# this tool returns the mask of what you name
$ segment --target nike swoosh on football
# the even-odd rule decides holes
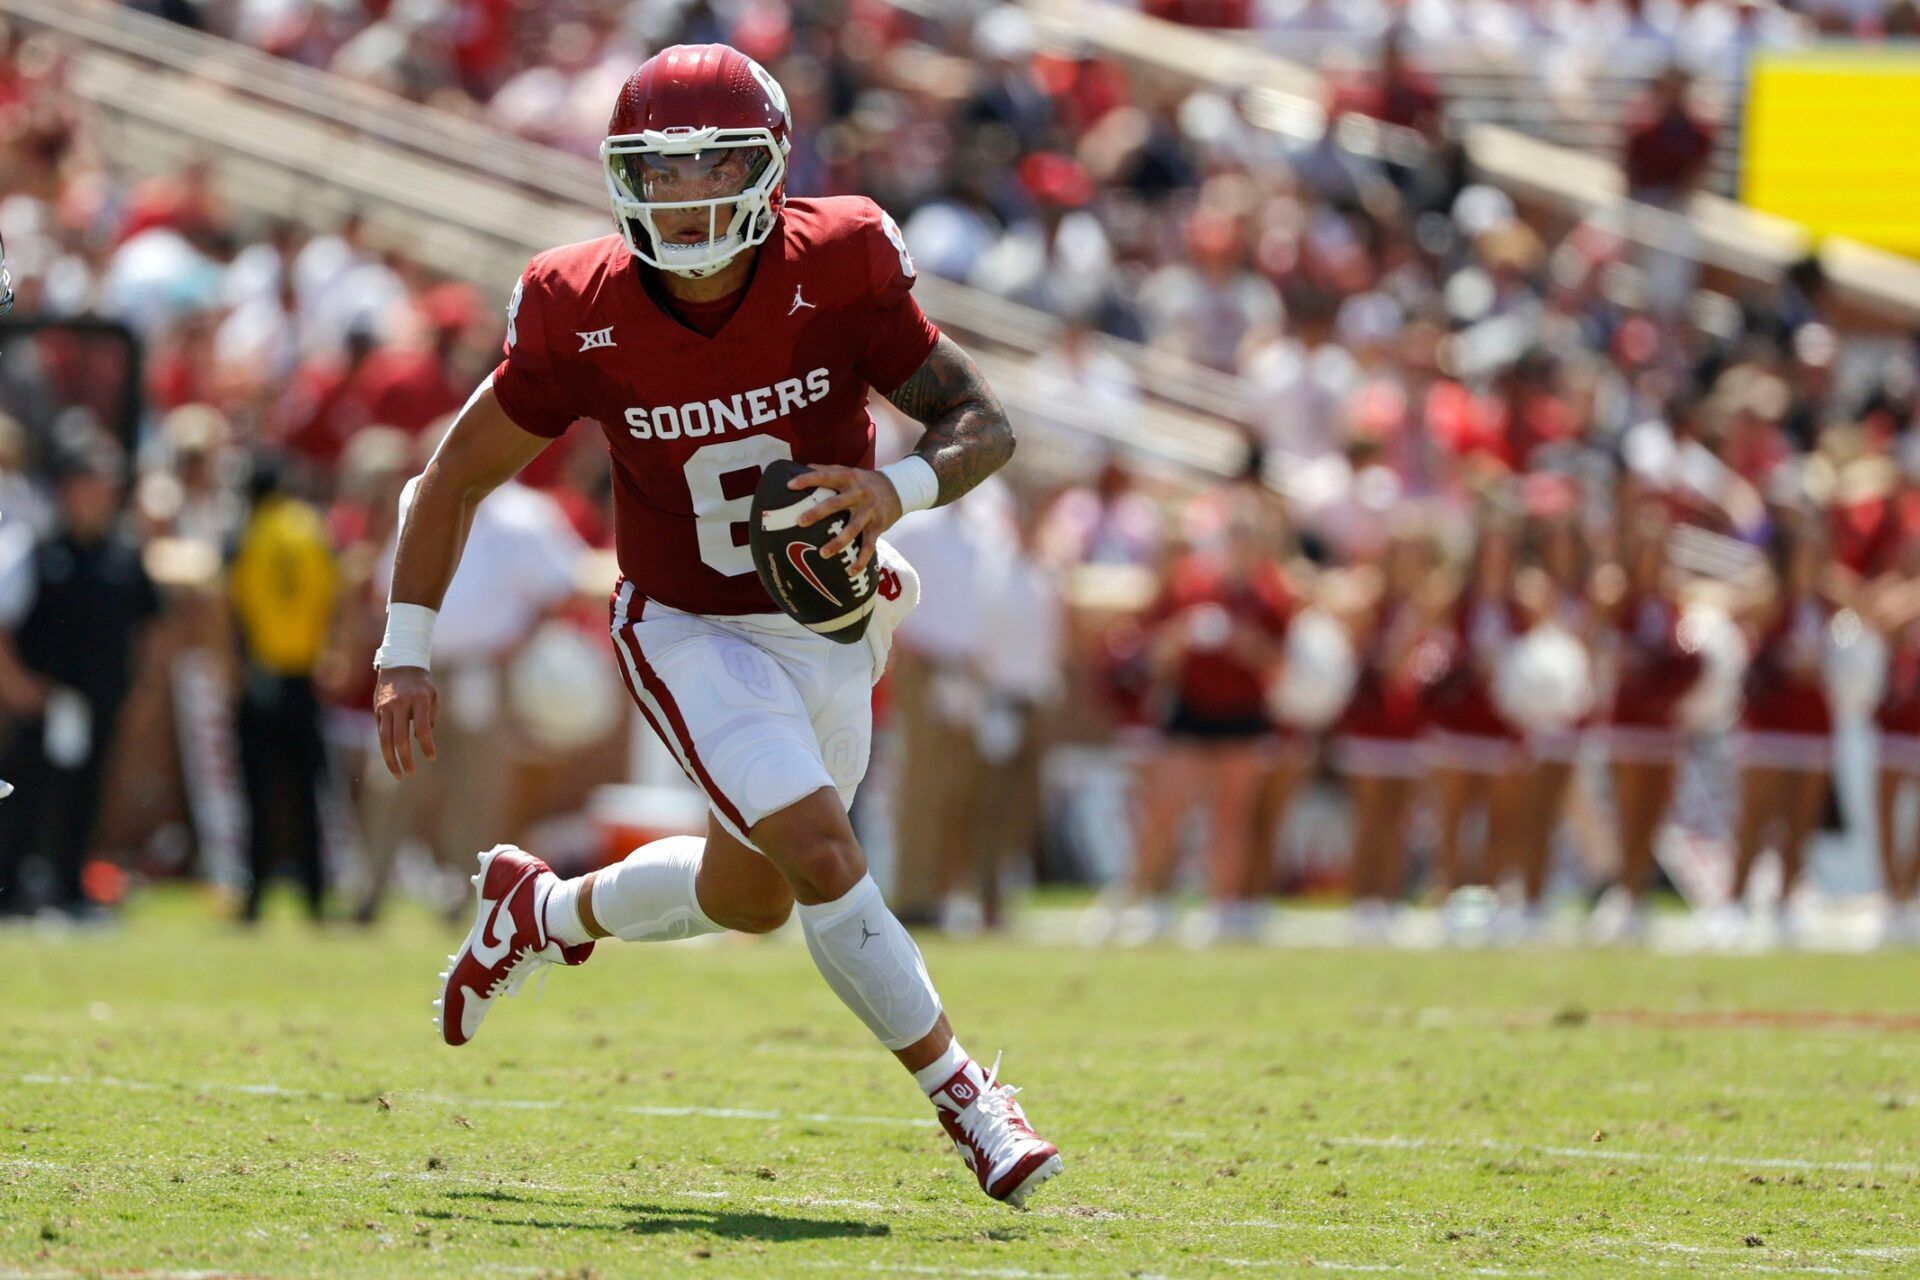
[[[798,540],[790,541],[786,549],[787,557],[794,567],[800,573],[823,595],[837,604],[843,603],[839,597],[825,586],[806,561],[807,552],[811,549],[810,544]]]

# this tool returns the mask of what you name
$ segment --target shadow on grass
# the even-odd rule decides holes
[[[791,1241],[835,1238],[888,1236],[891,1228],[885,1224],[813,1219],[794,1215],[715,1209],[677,1207],[638,1203],[613,1206],[594,1205],[575,1200],[532,1199],[501,1190],[448,1192],[449,1198],[521,1205],[552,1210],[575,1206],[596,1215],[608,1212],[636,1215],[624,1223],[576,1220],[561,1216],[506,1217],[423,1209],[414,1215],[425,1219],[557,1231],[581,1231],[611,1234],[660,1235],[692,1233],[732,1240]]]

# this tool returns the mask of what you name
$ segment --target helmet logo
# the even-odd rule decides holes
[[[750,71],[765,91],[784,122],[791,126],[791,116],[787,98],[779,84],[755,59],[744,58]]]

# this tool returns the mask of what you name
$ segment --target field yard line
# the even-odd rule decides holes
[[[1017,1268],[964,1268],[947,1266],[937,1267],[915,1264],[893,1264],[875,1261],[868,1264],[865,1270],[872,1273],[885,1274],[975,1277],[997,1280],[1071,1280],[1091,1273],[1053,1271],[1033,1271]],[[799,1261],[796,1265],[810,1269],[827,1269],[845,1272],[845,1262]]]
[[[1920,1171],[1920,1166],[1854,1161],[1817,1161],[1787,1157],[1744,1156],[1681,1152],[1669,1153],[1615,1149],[1604,1147],[1564,1147],[1504,1142],[1491,1139],[1451,1142],[1394,1136],[1384,1137],[1349,1135],[1322,1138],[1328,1144],[1392,1150],[1476,1149],[1516,1154],[1536,1154],[1603,1161],[1671,1162],[1689,1164],[1781,1168],[1809,1171],[1908,1173]]]
[[[220,1091],[252,1096],[302,1098],[327,1101],[355,1101],[357,1096],[335,1091],[290,1088],[271,1083],[239,1084],[220,1082],[174,1083],[143,1081],[104,1076],[82,1077],[31,1072],[17,1077],[21,1084],[52,1086],[115,1088],[136,1091]],[[826,1113],[788,1113],[761,1109],[623,1104],[607,1104],[599,1110],[656,1118],[698,1117],[719,1119],[778,1120],[832,1124],[857,1124],[938,1129],[938,1121],[931,1117],[845,1115]],[[444,1105],[464,1107],[527,1110],[555,1110],[578,1104],[557,1100],[465,1098],[401,1089],[394,1093]]]
[[[892,1213],[902,1212],[905,1207],[872,1200],[820,1197],[786,1197],[757,1195],[740,1197],[729,1190],[710,1191],[682,1191],[669,1193],[681,1197],[715,1200],[744,1199],[752,1203],[770,1203],[798,1207],[833,1207]]]
[[[1065,1280],[1097,1274],[1140,1276],[1158,1274],[1149,1270],[1105,1273],[1034,1271],[1016,1268],[979,1269],[876,1262],[868,1263],[866,1270],[872,1273],[997,1278],[1004,1280]],[[1325,1270],[1355,1273],[1399,1273],[1410,1269],[1402,1264],[1350,1263],[1315,1258],[1298,1260],[1254,1260],[1222,1257],[1184,1256],[1178,1262],[1242,1268],[1265,1268],[1295,1270]],[[1547,1273],[1536,1271],[1518,1271],[1487,1267],[1463,1269],[1460,1274],[1495,1276],[1539,1276]],[[795,1264],[810,1269],[844,1269],[845,1263],[805,1261]]]
[[[1352,1263],[1314,1258],[1303,1260],[1259,1260],[1221,1258],[1205,1260],[1239,1268],[1302,1269],[1384,1273],[1402,1272],[1410,1269],[1407,1265],[1386,1263]],[[1533,1270],[1513,1270],[1495,1267],[1461,1268],[1457,1274],[1492,1276],[1541,1276],[1549,1273]]]
[[[1838,1275],[1868,1275],[1874,1273],[1857,1269],[1825,1266],[1813,1266],[1777,1265],[1756,1263],[1719,1262],[1712,1265],[1720,1270],[1745,1273]],[[1685,1268],[1692,1270],[1694,1265],[1672,1260],[1641,1258],[1634,1260],[1633,1266],[1666,1270]]]
[[[110,1273],[119,1280],[242,1280],[244,1273],[209,1271],[169,1271],[121,1270],[117,1269]],[[104,1274],[98,1271],[79,1271],[63,1269],[49,1269],[28,1271],[0,1268],[0,1280],[78,1280],[82,1277],[97,1277]]]
[[[937,1118],[919,1117],[803,1112],[791,1113],[765,1109],[732,1108],[679,1105],[604,1104],[600,1111],[654,1118],[704,1118],[938,1129]],[[359,1096],[333,1091],[287,1088],[274,1083],[238,1084],[220,1082],[182,1083],[149,1082],[102,1076],[88,1077],[34,1073],[17,1077],[22,1084],[116,1088],[138,1091],[216,1091],[266,1097],[304,1098],[327,1101],[357,1101]],[[466,1098],[399,1088],[393,1094],[455,1107],[524,1110],[556,1110],[582,1104],[558,1100]],[[1200,1131],[1175,1130],[1162,1133],[1164,1137],[1206,1141],[1218,1135]]]
[[[1892,1260],[1920,1256],[1920,1246],[1907,1247],[1891,1246],[1797,1248],[1792,1246],[1776,1246],[1787,1252],[1829,1257],[1853,1257]],[[1694,1255],[1752,1255],[1752,1247],[1702,1246],[1637,1238],[1618,1238],[1594,1242]]]
[[[1427,1264],[1416,1268],[1408,1264],[1382,1263],[1352,1263],[1316,1258],[1297,1261],[1264,1261],[1224,1258],[1203,1260],[1241,1268],[1304,1269],[1366,1273],[1403,1273],[1416,1270],[1424,1274],[1432,1270]],[[1840,1275],[1872,1274],[1864,1271],[1822,1266],[1801,1266],[1730,1262],[1714,1264],[1725,1271],[1764,1273]],[[1459,1274],[1494,1276],[1541,1276],[1553,1273],[1534,1270],[1512,1270],[1495,1267],[1460,1268]],[[1638,1259],[1633,1265],[1671,1270],[1683,1264],[1669,1261]]]

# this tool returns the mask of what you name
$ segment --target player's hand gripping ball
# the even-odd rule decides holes
[[[765,468],[754,496],[749,527],[749,546],[758,576],[780,609],[811,630],[839,643],[852,644],[862,640],[877,599],[877,563],[870,555],[861,565],[862,539],[855,539],[836,555],[823,554],[823,549],[846,531],[848,516],[842,512],[810,524],[799,524],[801,514],[837,496],[828,488],[791,489],[788,482],[815,469],[802,463],[779,459]]]

